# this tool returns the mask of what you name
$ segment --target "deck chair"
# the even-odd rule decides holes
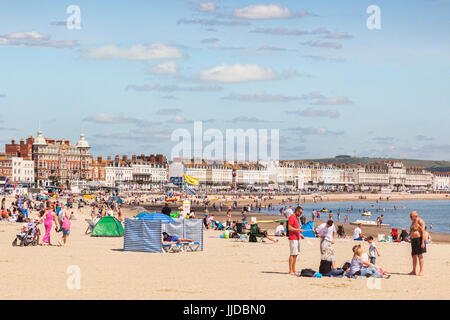
[[[197,251],[200,247],[200,242],[188,242],[184,243],[180,243],[183,245],[183,251],[193,252]]]
[[[243,241],[247,240],[247,233],[243,232],[243,223],[236,223],[236,230],[239,237],[235,238],[234,237],[235,241]]]
[[[257,224],[252,224],[250,230],[250,232],[248,234],[249,238],[252,235],[254,235],[256,238],[258,242],[262,242],[265,235],[261,233],[259,228]]]
[[[162,244],[162,252],[165,253],[177,253],[183,251],[183,244],[179,243],[173,243],[169,244]]]
[[[88,223],[88,226],[85,232],[85,234],[89,234],[92,233],[93,229],[94,229],[95,225],[92,221],[93,220],[87,219],[84,220]]]

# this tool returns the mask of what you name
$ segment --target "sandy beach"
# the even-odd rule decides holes
[[[129,252],[123,252],[123,238],[98,238],[85,235],[87,224],[84,219],[88,217],[89,208],[85,207],[81,213],[75,210],[76,220],[72,221],[71,233],[66,247],[51,246],[47,247],[12,247],[11,243],[20,229],[20,224],[0,223],[0,234],[1,252],[0,263],[1,299],[228,299],[428,299],[450,299],[450,243],[436,243],[429,246],[425,258],[425,275],[421,277],[407,275],[411,270],[410,244],[396,243],[377,243],[381,256],[377,258],[377,264],[393,275],[390,279],[383,279],[378,282],[369,282],[363,279],[304,278],[288,275],[288,240],[282,237],[278,243],[259,243],[237,242],[231,239],[220,239],[220,232],[209,230],[204,233],[205,248],[203,252],[184,252],[172,254]],[[306,239],[301,242],[302,251],[296,269],[309,268],[318,270],[320,259],[318,239]],[[337,239],[335,247],[338,267],[352,258],[351,248],[356,242],[346,239]],[[80,289],[68,289],[67,282],[72,275],[66,272],[70,266],[78,266],[80,271]],[[52,231],[52,243],[56,244],[62,234]],[[363,242],[364,252],[368,250],[368,244]],[[132,215],[133,211],[126,211],[125,215]]]

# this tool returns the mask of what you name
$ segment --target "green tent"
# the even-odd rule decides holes
[[[105,237],[118,237],[123,236],[124,232],[123,226],[122,225],[119,220],[111,216],[105,216],[97,222],[97,223],[93,229],[92,234],[92,236]]]

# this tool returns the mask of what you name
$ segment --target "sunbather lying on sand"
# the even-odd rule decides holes
[[[168,233],[164,232],[162,234],[162,243],[165,244],[181,243],[190,242],[194,242],[194,240],[190,239],[183,239],[176,236],[170,236]]]

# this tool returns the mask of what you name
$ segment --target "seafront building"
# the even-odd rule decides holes
[[[450,172],[434,172],[433,175],[433,190],[438,191],[450,191]]]
[[[450,173],[429,172],[423,168],[406,166],[400,161],[382,161],[367,164],[325,163],[298,160],[258,161],[254,162],[189,159],[175,159],[170,163],[164,155],[127,155],[104,158],[100,157],[94,158],[90,153],[90,146],[83,133],[75,146],[69,140],[44,138],[42,131],[38,131],[36,137],[31,136],[17,143],[13,140],[5,146],[5,152],[0,155],[0,187],[7,183],[11,184],[34,185],[39,187],[54,186],[64,186],[71,189],[91,188],[112,188],[122,190],[149,190],[160,188],[168,183],[182,180],[183,173],[198,178],[200,185],[194,188],[236,189],[252,187],[258,189],[281,190],[366,191],[373,190],[386,191],[427,190],[450,191]]]
[[[15,182],[27,182],[22,180],[28,178],[41,187],[53,185],[69,185],[74,181],[87,181],[90,177],[89,167],[90,167],[89,145],[85,138],[85,134],[81,134],[80,139],[76,145],[72,145],[69,140],[62,139],[58,140],[46,138],[43,137],[42,131],[38,131],[36,138],[31,136],[27,138],[26,142],[22,139],[18,145],[13,139],[10,144],[5,144],[5,155],[15,157],[17,161],[11,161],[17,165],[15,173],[13,167],[11,179]],[[31,167],[30,163],[25,161],[34,161],[33,169],[34,173],[32,179],[29,173]],[[24,159],[22,161],[17,160],[17,158]],[[23,172],[27,172],[26,177]]]

